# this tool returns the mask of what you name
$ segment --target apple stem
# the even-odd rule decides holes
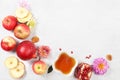
[[[41,57],[39,56],[38,60],[40,61]]]

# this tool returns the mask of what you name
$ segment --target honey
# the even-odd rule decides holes
[[[70,57],[67,53],[63,52],[62,52],[59,57],[55,63],[55,67],[56,69],[61,71],[61,72],[65,74],[69,74],[70,73],[72,69],[75,65],[76,62],[74,58]]]

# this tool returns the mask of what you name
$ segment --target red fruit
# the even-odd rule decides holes
[[[19,24],[15,27],[14,32],[15,37],[20,38],[18,39],[23,39],[27,38],[30,34],[30,30],[28,26],[25,24]]]
[[[17,23],[17,18],[13,16],[9,15],[10,16],[7,16],[3,19],[2,24],[4,28],[8,30],[12,30],[16,27]]]
[[[4,38],[3,38],[1,42],[1,45],[2,49],[6,50],[4,51],[9,51],[13,50],[16,46],[17,42],[16,41],[13,37],[8,36]]]
[[[26,40],[27,41],[24,41],[19,44],[18,45],[16,50],[17,54],[17,56],[23,60],[29,60],[35,57],[36,57],[36,48],[34,44],[30,41]]]
[[[90,80],[92,73],[92,68],[89,64],[85,63],[82,63],[78,64],[78,65],[75,70],[74,75],[74,76],[80,80]]]
[[[34,73],[39,74],[40,74],[40,75],[45,73],[47,69],[47,66],[45,62],[41,61],[35,61],[32,65],[32,69]]]

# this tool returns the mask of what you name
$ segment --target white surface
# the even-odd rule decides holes
[[[120,72],[119,67],[120,69],[120,60],[119,56],[120,50],[120,0],[28,0],[31,6],[31,10],[38,22],[35,31],[33,35],[38,35],[40,38],[40,42],[35,45],[48,45],[51,47],[52,51],[52,55],[47,62],[47,63],[52,64],[53,61],[56,56],[60,53],[59,48],[62,48],[63,51],[68,51],[66,52],[70,53],[70,51],[74,51],[73,55],[79,62],[84,61],[88,63],[91,63],[95,58],[100,57],[105,57],[107,53],[111,53],[113,57],[113,61],[109,62],[110,66],[110,68],[107,73],[103,76],[100,76],[93,74],[91,80],[119,80],[119,76]],[[71,77],[66,77],[55,72],[45,75],[42,76],[34,74],[31,68],[31,66],[30,61],[24,61],[24,62],[26,66],[26,76],[22,79],[20,80],[77,80]],[[17,8],[18,4],[18,0],[1,0],[0,3],[0,22],[6,16],[12,14],[14,15],[15,9]],[[3,51],[0,47],[0,76],[0,80],[13,80],[10,76],[7,69],[4,65],[4,61],[7,57],[11,55],[15,55],[16,57],[16,54],[11,52],[7,52]],[[14,37],[12,32],[10,32],[4,29],[0,23],[1,28],[0,29],[0,40],[4,37],[10,35]],[[92,54],[92,57],[88,60],[85,59],[85,56],[91,54]]]

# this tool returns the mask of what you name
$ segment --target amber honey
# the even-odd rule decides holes
[[[69,74],[70,73],[72,69],[75,65],[76,62],[74,58],[70,57],[67,53],[63,52],[64,53],[61,53],[59,57],[55,63],[55,67],[56,69],[61,71],[61,72],[65,74]]]

